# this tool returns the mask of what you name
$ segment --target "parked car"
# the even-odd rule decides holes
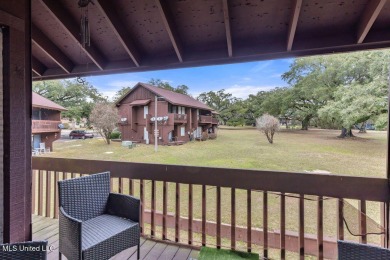
[[[81,139],[92,138],[95,136],[91,133],[89,133],[84,130],[75,130],[71,131],[69,135],[70,139],[74,139],[76,138]]]

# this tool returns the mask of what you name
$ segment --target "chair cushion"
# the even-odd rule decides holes
[[[132,246],[138,245],[140,236],[139,224],[130,220],[111,215],[105,214],[88,220],[82,223],[82,250],[84,259],[107,259],[116,254]]]
[[[94,246],[101,242],[114,236],[133,227],[138,226],[138,223],[130,220],[111,215],[104,214],[95,218],[86,221],[82,223],[82,250],[84,250]]]

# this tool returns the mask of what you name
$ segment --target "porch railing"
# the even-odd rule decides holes
[[[175,122],[180,123],[186,123],[187,121],[187,115],[185,114],[174,114],[174,122],[177,123]]]
[[[55,132],[60,131],[58,125],[61,124],[61,121],[43,120],[32,120],[32,133],[49,132]]]
[[[346,238],[348,234],[344,229],[344,199],[355,201],[359,208],[357,225],[361,234],[359,241],[367,244],[367,224],[366,207],[369,200],[381,205],[381,225],[386,221],[384,215],[388,208],[389,194],[388,181],[384,179],[321,174],[300,173],[184,166],[120,162],[38,157],[34,157],[32,162],[33,170],[33,196],[32,209],[33,213],[49,217],[58,218],[58,189],[56,184],[57,180],[77,177],[81,175],[106,171],[110,171],[112,179],[111,186],[113,191],[139,196],[142,203],[141,229],[143,235],[193,246],[210,246],[246,249],[248,251],[255,251],[267,257],[271,250],[277,249],[280,259],[286,259],[286,253],[295,252],[302,259],[306,254],[326,258],[335,259],[337,254],[336,240]],[[324,219],[324,213],[331,214],[331,221],[337,229],[337,234],[331,237],[324,235]],[[315,218],[305,218],[308,204],[307,197],[314,197]],[[272,198],[275,203],[275,193],[280,194],[276,200],[280,207],[278,212],[270,211],[269,204]],[[316,221],[316,230],[310,234],[305,231],[305,225]],[[271,228],[269,224],[278,214],[279,229]],[[386,245],[387,226],[378,243]],[[325,197],[335,198],[332,205],[324,206]],[[292,219],[296,219],[297,230],[288,230]],[[244,214],[245,224],[237,218]],[[291,209],[291,199],[297,202]],[[288,201],[290,207],[285,207]]]
[[[210,116],[200,115],[199,119],[199,123],[212,123],[212,117]]]

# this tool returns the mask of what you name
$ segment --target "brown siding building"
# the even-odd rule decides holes
[[[118,107],[121,120],[120,123],[120,128],[122,135],[122,140],[128,140],[146,143],[154,143],[154,133],[155,121],[157,120],[159,135],[158,139],[160,144],[165,144],[181,142],[186,142],[193,138],[199,138],[203,132],[215,133],[218,121],[215,117],[216,112],[203,103],[189,96],[163,89],[144,83],[139,83],[126,94],[116,103]],[[156,98],[157,96],[157,117],[155,113]]]
[[[61,123],[61,111],[66,111],[65,108],[35,93],[32,93],[32,145],[33,149],[40,148],[40,143],[45,143],[45,147],[50,149],[52,152],[53,148],[52,143],[61,137],[61,129],[59,126]]]

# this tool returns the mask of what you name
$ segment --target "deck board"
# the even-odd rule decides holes
[[[162,242],[158,242],[147,239],[141,238],[141,242],[140,259],[155,260],[176,260],[196,259],[198,255],[199,251],[178,245],[166,244]],[[59,243],[58,230],[58,220],[39,216],[33,215],[32,220],[33,240],[47,240],[49,245],[52,246],[53,250],[48,252],[48,260],[58,260],[58,247]],[[114,256],[109,260],[120,260],[127,259],[131,260],[137,258],[137,246],[125,250]],[[64,256],[62,259],[66,259]]]

